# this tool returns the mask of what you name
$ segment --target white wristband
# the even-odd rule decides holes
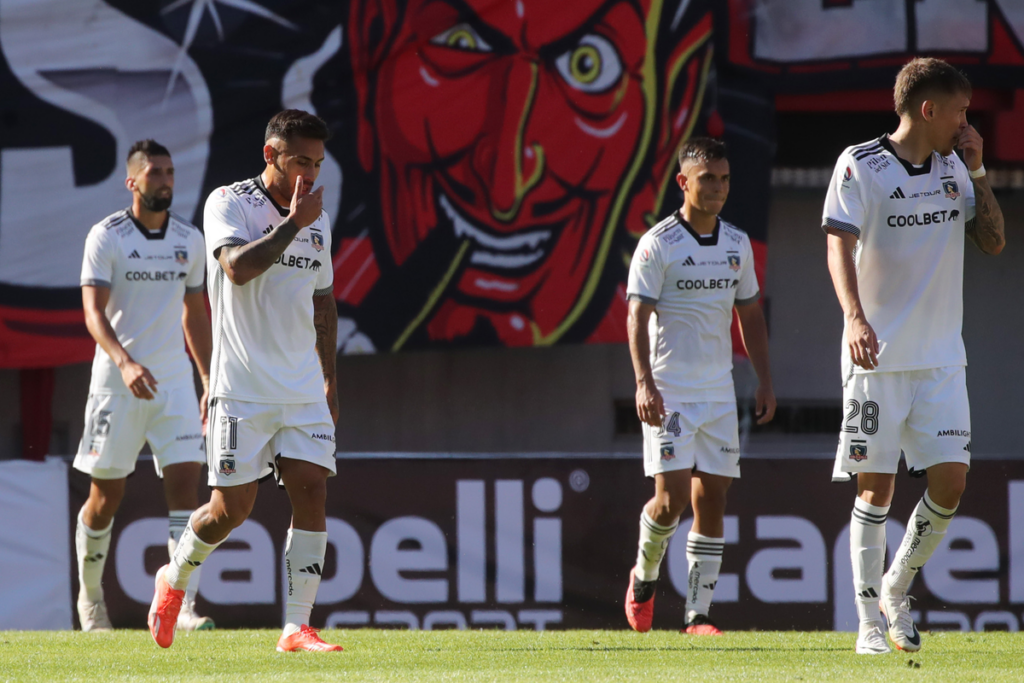
[[[970,170],[969,174],[972,179],[976,179],[985,176],[987,172],[983,164],[976,170]]]

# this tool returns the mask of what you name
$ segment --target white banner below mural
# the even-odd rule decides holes
[[[0,462],[0,519],[5,520],[0,529],[0,630],[64,630],[72,628],[72,608],[70,540],[69,524],[67,464],[61,459],[52,458],[43,463],[20,461]]]

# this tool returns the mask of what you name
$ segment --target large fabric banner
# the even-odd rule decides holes
[[[628,628],[622,607],[630,569],[636,558],[640,510],[654,490],[638,459],[567,456],[558,458],[343,458],[328,485],[328,549],[312,625],[349,627],[550,629],[557,628]],[[830,460],[746,460],[742,478],[732,486],[725,521],[726,548],[712,616],[727,630],[855,630],[856,624],[849,546],[849,521],[856,490],[852,484],[830,484]],[[1024,599],[1024,463],[977,460],[957,517],[913,588],[915,614],[921,630],[1019,630]],[[224,627],[271,627],[281,625],[284,607],[283,556],[290,509],[286,494],[269,481],[261,485],[253,514],[203,565],[198,607]],[[156,570],[167,561],[167,523],[160,483],[147,463],[140,463],[116,520],[103,586],[115,627],[140,628],[145,622]],[[686,537],[689,520],[684,519],[668,550],[659,585],[655,628],[679,628],[683,621],[687,586]],[[887,529],[891,561],[925,483],[901,474]],[[87,478],[72,472],[70,524],[87,491]]]
[[[621,0],[470,0],[453,4],[416,0],[0,0],[0,367],[45,367],[88,360],[94,348],[84,327],[78,285],[83,241],[90,226],[130,202],[123,183],[125,150],[137,139],[151,137],[172,149],[178,174],[173,211],[199,223],[205,198],[216,187],[259,174],[265,121],[284,106],[302,108],[324,116],[335,132],[320,177],[334,231],[335,294],[341,316],[339,351],[362,352],[465,345],[537,345],[625,341],[624,279],[637,237],[679,204],[673,155],[680,143],[696,133],[723,136],[731,148],[733,197],[723,216],[751,234],[762,273],[774,131],[774,89],[814,93],[856,88],[889,88],[895,68],[918,50],[954,55],[976,82],[1000,88],[1020,79],[1023,18],[1019,3],[927,1]]]
[[[71,585],[74,568],[73,534],[68,527],[68,466],[62,459],[52,458],[44,462],[9,461],[0,463],[0,519],[5,520],[0,526],[0,576],[2,580],[0,591],[0,630],[62,630],[72,628],[72,598]]]

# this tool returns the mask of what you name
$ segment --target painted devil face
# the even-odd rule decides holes
[[[451,231],[461,247],[451,256],[453,280],[427,328],[432,338],[451,339],[468,333],[483,315],[506,345],[538,344],[561,328],[608,256],[608,231],[623,220],[623,192],[635,172],[645,133],[651,128],[650,61],[644,2],[589,0],[553,4],[546,0],[410,0],[402,12],[389,12],[386,0],[369,8],[365,3],[353,12],[354,43],[398,20],[380,53],[353,60],[362,114],[358,148],[364,168],[379,170],[383,225],[392,257],[399,267],[434,230]],[[373,62],[374,77],[360,73],[359,63]]]

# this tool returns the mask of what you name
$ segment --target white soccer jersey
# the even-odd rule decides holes
[[[316,334],[313,323],[313,296],[333,293],[333,275],[329,219],[324,211],[313,224],[301,229],[283,255],[265,272],[242,286],[231,284],[213,253],[223,246],[246,244],[262,237],[288,216],[288,210],[277,205],[258,177],[214,190],[205,204],[204,220],[209,268],[208,285],[213,315],[214,343],[211,374],[210,396],[260,403],[311,403],[325,401],[323,374],[315,348]]]
[[[80,284],[110,288],[106,314],[118,340],[135,361],[149,369],[162,388],[181,383],[192,386],[192,368],[185,351],[182,329],[183,299],[185,292],[202,292],[205,270],[204,236],[193,226],[172,213],[160,232],[151,232],[143,226],[125,209],[110,216],[92,227],[86,239]],[[97,344],[92,371],[90,394],[132,393],[124,384],[119,370],[104,350]]]
[[[630,266],[627,291],[629,298],[655,305],[657,309],[650,322],[651,362],[654,379],[658,389],[677,400],[686,402],[735,401],[732,373],[732,343],[730,331],[733,305],[755,302],[759,293],[750,241],[744,232],[719,219],[713,232],[706,236],[697,235],[678,212],[649,230],[640,240]]]
[[[962,336],[963,260],[966,222],[974,219],[975,205],[974,187],[967,168],[955,154],[945,157],[935,152],[918,168],[897,157],[886,134],[876,140],[846,149],[839,158],[827,194],[822,225],[849,232],[860,237],[855,259],[860,299],[868,321],[879,339],[878,367],[870,372],[852,364],[844,337],[842,348],[842,374],[896,371],[967,365]]]

